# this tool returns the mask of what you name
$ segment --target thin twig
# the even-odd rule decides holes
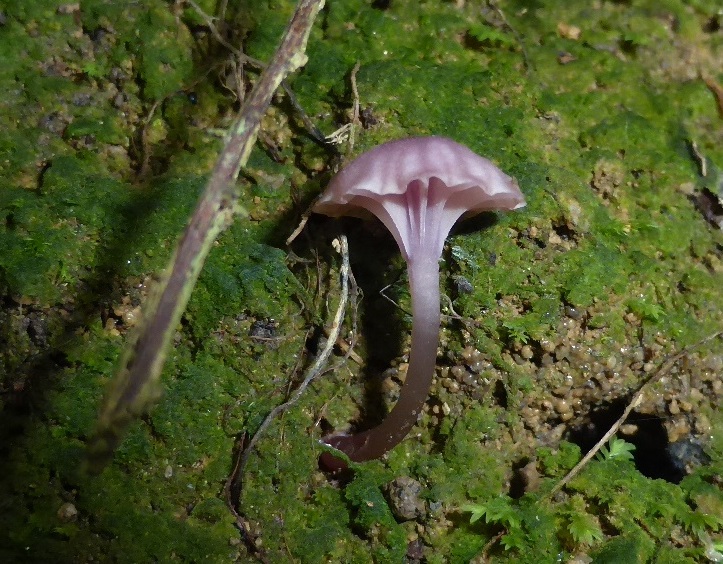
[[[298,225],[290,235],[285,242],[287,246],[291,244],[303,230],[312,212],[312,205],[304,212]]]
[[[482,564],[488,562],[488,558],[487,554],[492,547],[508,532],[505,528],[488,540],[478,555],[474,558],[472,562],[476,564]]]
[[[297,402],[310,384],[316,378],[322,373],[333,350],[334,345],[339,337],[346,309],[349,293],[349,258],[347,238],[342,234],[339,238],[342,263],[340,271],[341,285],[341,293],[338,307],[329,330],[330,334],[323,349],[312,365],[307,371],[303,380],[288,400],[276,407],[268,414],[244,449],[239,462],[237,476],[242,475],[251,453],[265,431],[274,420]]]
[[[158,107],[160,102],[156,101],[151,106],[146,117],[143,121],[140,137],[139,158],[140,165],[139,166],[137,176],[142,180],[147,177],[150,167],[150,157],[151,157],[148,140],[148,128]]]
[[[360,101],[356,78],[356,76],[360,68],[360,63],[358,60],[352,70],[350,77],[353,99],[353,104],[351,126],[349,136],[349,143],[348,154],[352,153],[354,149],[356,128],[360,123]]]
[[[293,91],[285,79],[281,84],[292,106],[299,116],[311,137],[320,145],[331,152],[335,157],[339,156],[338,150],[332,145],[327,142],[323,133],[311,119],[301,105]]]
[[[352,347],[343,337],[339,336],[335,343],[344,354],[349,356],[355,363],[361,366],[365,363],[362,358],[354,351]],[[325,328],[324,331],[325,335],[329,338],[331,338],[331,333],[329,329]]]
[[[238,48],[229,43],[220,33],[214,22],[214,18],[205,13],[193,0],[185,0],[205,22],[215,39],[224,47],[234,54],[243,63],[249,64],[258,69],[265,69],[265,66],[263,62],[247,55]],[[225,13],[225,5],[223,10]]]
[[[525,74],[529,74],[532,69],[533,71],[526,48],[521,35],[510,24],[501,8],[500,8],[495,0],[488,0],[488,5],[494,9],[504,24],[510,31],[513,35],[518,43],[523,55],[523,62],[525,69]]]
[[[701,72],[700,74],[701,78],[704,82],[713,95],[715,99],[718,111],[719,117],[723,119],[723,87],[719,84],[711,77]]]
[[[263,62],[247,55],[224,39],[214,22],[214,18],[205,13],[193,0],[185,0],[191,5],[201,18],[205,21],[206,25],[216,40],[233,54],[238,59],[240,64],[248,64],[257,69],[262,70],[267,67]],[[325,147],[334,151],[337,150],[325,142],[324,135],[313,122],[303,108],[285,79],[283,79],[281,85],[294,109],[296,110],[310,135],[320,144]],[[243,91],[239,90],[239,99],[242,100],[242,95]],[[225,4],[222,9],[225,13]]]
[[[240,190],[236,182],[239,172],[247,161],[255,141],[261,120],[282,80],[306,63],[305,49],[312,25],[325,0],[300,0],[290,23],[274,56],[248,97],[239,116],[228,132],[227,139],[196,208],[161,280],[144,306],[144,317],[136,335],[127,346],[121,358],[120,367],[106,395],[94,436],[89,440],[88,451],[89,470],[99,472],[109,460],[131,421],[148,408],[159,394],[160,376],[169,346],[207,256],[216,238],[232,221],[235,215],[247,215],[238,203]]]
[[[693,350],[714,339],[723,334],[723,332],[716,332],[700,341],[683,349],[680,353],[674,355],[664,362],[659,369],[646,380],[638,389],[631,399],[623,413],[604,435],[586,455],[582,458],[578,464],[569,471],[565,477],[554,486],[549,495],[552,496],[563,487],[570,482],[607,442],[615,434],[633,410],[641,403],[644,392],[653,384],[669,373],[673,367],[679,360],[687,355]]]
[[[696,141],[692,139],[689,140],[691,150],[694,156],[698,162],[700,175],[702,177],[707,177],[707,161],[704,155],[700,151]]]

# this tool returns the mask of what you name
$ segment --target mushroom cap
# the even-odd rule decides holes
[[[394,236],[407,260],[417,244],[433,247],[440,255],[443,243],[453,225],[460,216],[493,210],[513,210],[525,205],[524,197],[514,179],[504,173],[489,160],[476,154],[465,146],[445,137],[431,136],[402,139],[380,145],[356,158],[336,175],[314,207],[312,211],[332,216],[348,215],[366,217],[370,213],[381,219]]]

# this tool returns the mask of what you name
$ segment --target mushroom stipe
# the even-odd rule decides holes
[[[323,437],[322,442],[344,453],[351,461],[360,462],[378,458],[402,441],[416,422],[426,400],[435,371],[440,324],[439,264],[445,239],[459,217],[494,210],[513,210],[525,206],[524,197],[514,179],[505,174],[490,161],[476,154],[463,145],[443,137],[431,136],[404,139],[385,143],[359,156],[336,175],[314,207],[313,212],[334,216],[378,217],[393,235],[407,263],[412,301],[412,339],[408,372],[398,401],[386,418],[376,427],[353,435],[339,434]],[[323,453],[320,462],[329,470],[346,469],[346,461],[329,453]]]

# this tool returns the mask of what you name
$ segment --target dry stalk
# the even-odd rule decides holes
[[[144,306],[143,321],[121,357],[120,366],[105,397],[96,430],[88,445],[88,470],[99,472],[110,459],[131,421],[146,411],[159,394],[161,373],[169,346],[207,256],[216,238],[233,220],[236,215],[247,215],[238,202],[240,192],[236,182],[239,172],[247,161],[257,136],[261,120],[283,79],[306,63],[306,44],[314,21],[325,0],[300,0],[290,23],[273,58],[263,72],[246,100],[239,116],[228,132],[226,141],[200,199],[162,278]]]
[[[340,271],[341,286],[339,304],[329,329],[329,337],[326,341],[324,347],[306,373],[303,380],[287,401],[274,408],[266,417],[244,449],[238,467],[238,476],[242,475],[251,453],[265,431],[274,420],[299,401],[305,391],[315,378],[322,374],[335,345],[340,335],[349,295],[349,258],[347,238],[342,234],[339,238],[340,246],[339,251],[342,257],[342,263]]]

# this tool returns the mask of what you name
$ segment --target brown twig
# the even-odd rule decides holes
[[[360,125],[360,99],[357,85],[356,76],[360,68],[360,63],[358,60],[350,73],[350,81],[352,90],[353,100],[351,126],[349,136],[349,141],[348,154],[351,154],[354,149],[356,128]]]
[[[236,214],[247,215],[238,203],[239,191],[236,182],[240,169],[245,165],[255,142],[261,119],[283,79],[306,63],[305,49],[312,25],[325,0],[300,0],[291,21],[273,58],[261,75],[247,99],[239,116],[230,129],[224,146],[188,225],[184,232],[162,279],[144,307],[144,319],[135,338],[126,347],[117,373],[104,401],[96,431],[88,446],[89,469],[96,472],[101,470],[109,460],[130,422],[149,407],[158,394],[160,376],[171,340],[208,254],[216,238],[232,221]]]
[[[486,543],[477,557],[472,561],[476,564],[480,564],[488,562],[488,558],[487,554],[492,547],[509,531],[505,529],[495,535]]]
[[[522,53],[523,59],[523,64],[525,68],[525,74],[527,75],[532,70],[532,66],[530,62],[529,56],[521,35],[511,26],[504,13],[495,0],[488,0],[488,5],[494,10],[495,10],[505,26],[507,27],[514,37],[518,44]]]
[[[184,0],[189,3],[204,21],[214,37],[218,42],[232,53],[238,60],[240,65],[247,64],[257,69],[261,70],[266,68],[263,62],[247,55],[224,39],[216,26],[212,17],[207,14],[192,0]],[[313,122],[303,108],[285,79],[282,79],[281,86],[285,92],[291,104],[300,117],[309,134],[319,143],[328,148],[332,147],[325,142],[324,135]],[[243,102],[243,90],[237,86],[237,97]],[[223,7],[222,13],[225,12],[225,1]]]
[[[704,82],[713,95],[715,99],[719,116],[719,117],[723,119],[723,87],[719,84],[711,77],[702,73],[700,74],[701,78]]]
[[[158,100],[152,104],[152,105],[143,121],[139,137],[138,160],[138,170],[137,175],[139,179],[143,180],[147,177],[150,170],[150,162],[151,154],[148,141],[148,129],[156,110],[160,104]]]

